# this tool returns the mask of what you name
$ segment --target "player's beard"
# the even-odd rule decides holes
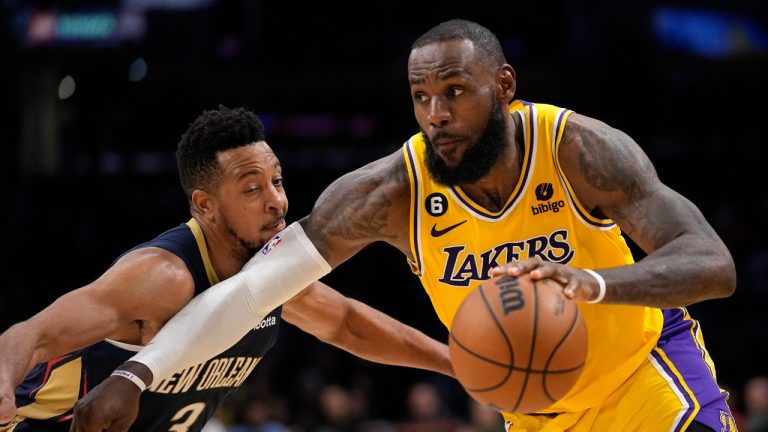
[[[507,142],[507,127],[504,116],[509,114],[501,109],[501,104],[495,101],[492,105],[487,126],[481,137],[466,150],[458,165],[451,167],[435,152],[433,144],[422,130],[422,135],[426,143],[426,165],[429,173],[433,180],[439,184],[446,186],[451,186],[466,183],[473,183],[488,174],[506,148]]]
[[[244,263],[254,256],[263,246],[261,243],[247,240],[241,237],[232,227],[223,213],[222,216],[222,222],[225,229],[235,240],[237,247],[236,246],[233,251]]]

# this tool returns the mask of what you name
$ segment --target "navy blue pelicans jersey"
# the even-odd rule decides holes
[[[199,431],[229,395],[241,386],[260,360],[276,341],[280,322],[281,308],[276,308],[242,339],[228,350],[204,363],[179,371],[170,377],[155,383],[142,394],[138,418],[131,428],[131,432],[171,431],[176,432]],[[16,390],[17,416],[10,424],[0,427],[0,432],[47,431],[69,431],[73,409],[75,402],[111,374],[114,369],[134,355],[141,347],[109,340],[105,340],[86,348],[36,366]],[[188,223],[182,224],[135,248],[158,247],[172,252],[183,260],[194,278],[195,296],[219,281],[209,259],[204,236],[196,220],[192,218]]]

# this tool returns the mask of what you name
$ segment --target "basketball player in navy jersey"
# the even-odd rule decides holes
[[[244,109],[218,108],[198,116],[180,140],[177,155],[181,182],[189,201],[193,218],[124,253],[98,280],[67,294],[30,319],[16,325],[0,336],[0,431],[69,431],[75,403],[151,340],[164,323],[196,295],[239,271],[254,253],[263,254],[278,245],[288,206],[280,163],[266,142],[258,116]],[[446,346],[359,302],[343,296],[317,281],[279,307],[272,309],[256,322],[242,339],[214,357],[178,371],[145,390],[132,431],[199,431],[223,403],[248,377],[275,341],[282,318],[324,341],[372,361],[431,370],[452,375]],[[120,379],[132,379],[130,375],[123,374]]]
[[[280,232],[281,242],[268,254],[255,256],[244,271],[199,296],[185,307],[189,317],[181,314],[171,319],[150,344],[118,370],[138,375],[146,385],[214,354],[241,336],[268,312],[267,301],[276,306],[285,290],[299,291],[374,241],[386,242],[402,252],[428,292],[434,309],[448,329],[463,298],[490,277],[495,268],[516,261],[507,271],[517,274],[528,271],[533,279],[547,277],[561,285],[564,296],[576,301],[588,328],[589,352],[579,380],[564,397],[538,413],[504,413],[508,432],[677,431],[734,431],[726,394],[717,384],[714,364],[705,347],[701,328],[683,306],[732,294],[736,286],[735,266],[727,248],[694,204],[661,182],[650,160],[630,136],[593,118],[553,105],[515,100],[516,74],[505,58],[497,37],[487,28],[466,20],[449,20],[430,29],[413,43],[408,62],[408,80],[415,117],[421,130],[406,139],[401,149],[337,179],[318,199],[310,215]],[[125,420],[140,397],[142,385],[112,376],[80,404],[73,432],[124,431],[111,425]],[[623,237],[629,235],[648,255],[635,262]],[[244,302],[222,304],[221,298],[261,299],[262,310],[243,307]],[[269,284],[260,279],[263,270],[273,272]],[[174,355],[184,345],[184,355]],[[220,315],[232,317],[222,323]]]

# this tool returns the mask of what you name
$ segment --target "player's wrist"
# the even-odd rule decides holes
[[[153,380],[153,375],[150,369],[144,364],[134,361],[128,361],[117,368],[112,374],[112,376],[118,376],[126,379],[132,382],[143,392],[146,388],[150,386]]]
[[[588,269],[581,269],[588,273],[597,281],[598,285],[598,293],[596,297],[591,300],[587,300],[586,303],[594,304],[599,303],[603,301],[605,297],[607,289],[605,280],[600,274],[592,270]]]

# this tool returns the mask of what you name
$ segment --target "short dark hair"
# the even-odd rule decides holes
[[[454,19],[441,23],[429,30],[417,39],[412,45],[411,50],[423,47],[431,44],[453,40],[468,40],[473,42],[474,47],[478,50],[497,67],[507,63],[500,43],[496,35],[487,28],[477,23],[462,19]]]
[[[217,158],[218,152],[265,140],[264,129],[262,122],[256,114],[244,108],[229,108],[220,104],[216,109],[206,110],[192,122],[179,141],[176,155],[179,175],[181,184],[190,202],[192,193],[195,189],[210,190],[214,187],[219,177],[219,168]]]

